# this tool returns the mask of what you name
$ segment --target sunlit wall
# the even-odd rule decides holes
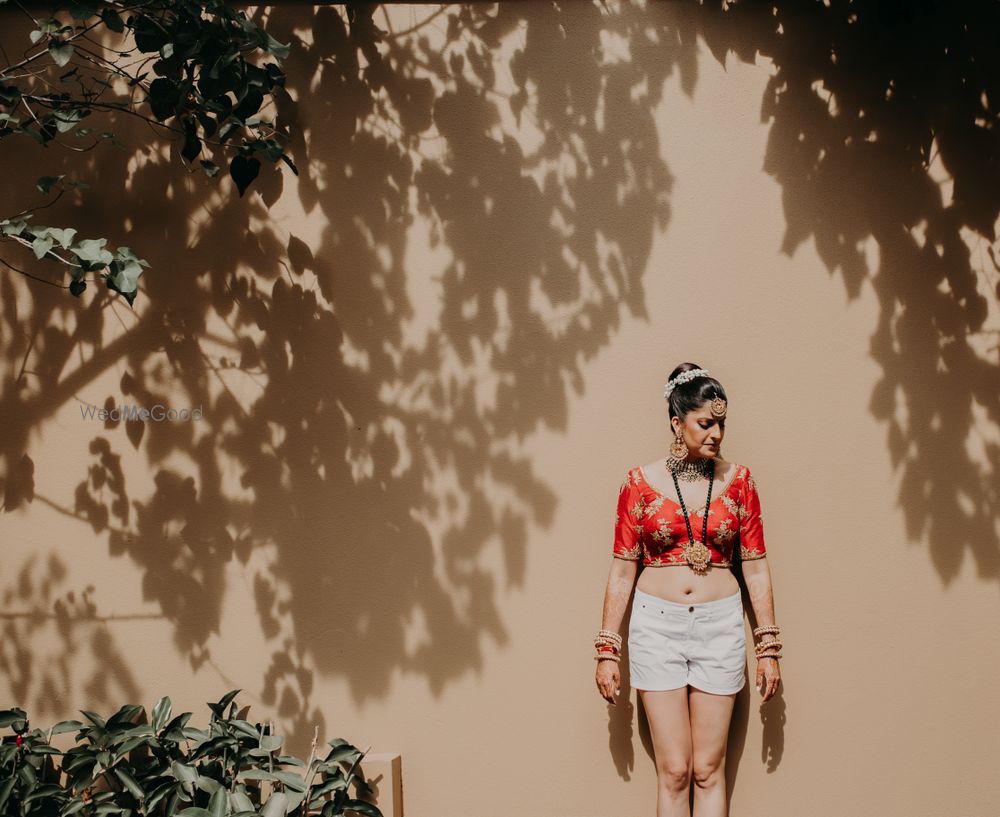
[[[782,692],[765,706],[750,682],[737,697],[726,769],[733,815],[984,815],[996,808],[1000,605],[998,280],[989,201],[966,197],[956,212],[955,164],[935,140],[920,167],[920,129],[903,118],[866,130],[852,114],[869,74],[816,67],[803,20],[738,17],[684,3],[627,6],[537,3],[459,8],[396,5],[372,18],[383,32],[374,68],[337,7],[288,4],[255,10],[275,38],[289,45],[287,94],[267,113],[287,129],[298,174],[269,165],[242,199],[229,179],[186,168],[177,144],[149,123],[120,114],[107,120],[127,149],[105,140],[87,152],[2,140],[3,214],[42,203],[34,179],[63,173],[89,183],[34,217],[131,248],[149,261],[134,308],[92,286],[78,299],[9,268],[0,269],[3,473],[0,704],[23,706],[38,724],[166,696],[204,721],[209,701],[236,687],[257,719],[273,718],[303,756],[315,731],[400,756],[407,817],[598,817],[654,813],[656,779],[648,725],[633,689],[612,709],[596,693],[592,655],[611,555],[613,503],[626,469],[665,455],[670,439],[661,386],[677,362],[697,361],[724,383],[731,399],[723,456],[751,466],[760,489],[777,618],[785,641]],[[94,410],[121,405],[198,410],[198,416],[136,424],[101,422]],[[28,46],[29,19],[4,6],[0,28],[9,59]],[[0,256],[16,268],[58,280],[29,250],[0,241]]]

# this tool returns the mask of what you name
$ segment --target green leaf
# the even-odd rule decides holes
[[[245,720],[235,718],[229,721],[229,725],[236,731],[249,738],[255,739],[256,740],[260,738],[259,731],[253,727],[250,723]]]
[[[96,726],[102,729],[106,728],[106,722],[99,716],[95,713],[81,709],[81,713]],[[93,243],[100,242],[99,246],[103,246],[105,239],[100,239],[98,240],[91,240]],[[86,243],[85,241],[80,243]]]
[[[226,789],[220,786],[212,795],[208,806],[208,810],[213,817],[226,817],[229,797]]]
[[[2,784],[0,784],[0,810],[2,810],[10,796],[17,779],[16,777],[11,776]]]
[[[19,779],[30,788],[34,786],[37,782],[37,774],[33,766],[27,763],[19,766],[16,774],[18,779]]]
[[[200,790],[213,795],[222,786],[218,781],[210,777],[203,775],[199,775],[194,783]]]
[[[267,37],[267,45],[266,50],[280,60],[285,59],[290,55],[290,44],[283,44],[268,34]]]
[[[186,712],[174,717],[163,729],[164,733],[167,733],[173,730],[181,730],[193,714],[189,712]],[[183,734],[179,737],[174,739],[183,740]]]
[[[230,176],[237,185],[240,197],[242,197],[245,191],[257,176],[261,165],[259,160],[255,157],[248,157],[238,154],[231,160],[230,169]]]
[[[114,773],[122,783],[137,800],[141,802],[145,795],[144,790],[126,769],[119,767],[115,767]]]
[[[283,737],[278,735],[265,735],[260,738],[260,748],[270,752],[280,748],[283,742]]]
[[[61,133],[66,132],[70,130],[85,116],[81,110],[74,108],[62,108],[53,112],[53,116],[57,129]]]
[[[46,798],[58,793],[64,792],[61,786],[53,784],[48,784],[37,787],[21,801],[26,804],[35,800]]]
[[[52,176],[43,176],[38,178],[36,182],[36,186],[43,194],[47,194],[54,185],[64,177],[64,173],[60,175]]]
[[[301,792],[305,791],[306,787],[305,782],[301,776],[289,772],[279,771],[273,773],[276,779],[285,784],[290,789],[294,791]]]
[[[80,797],[75,797],[67,802],[61,810],[60,813],[60,817],[68,817],[84,808],[86,806],[86,802]]]
[[[137,736],[125,741],[116,751],[116,759],[124,756],[131,751],[141,745],[149,744],[152,739],[151,736],[143,735],[145,736]]]
[[[255,811],[254,805],[250,798],[243,792],[239,791],[230,793],[230,802],[233,808],[238,811]]]
[[[104,7],[100,13],[100,17],[108,29],[116,33],[122,33],[124,30],[124,24],[116,10],[109,7]]]
[[[169,697],[164,696],[155,704],[152,714],[152,727],[155,732],[159,732],[166,721],[170,718],[172,709],[171,701]]]
[[[271,795],[261,809],[261,813],[262,817],[284,817],[287,809],[287,796],[282,792],[271,793]]]
[[[66,65],[72,57],[74,50],[73,44],[68,42],[62,42],[55,40],[50,40],[48,48],[51,56],[58,66],[62,67]]]
[[[163,121],[174,115],[179,103],[179,89],[173,81],[165,77],[159,77],[150,84],[149,93],[147,99],[151,107],[153,114],[158,120]]]
[[[17,721],[22,720],[26,720],[26,712],[19,708],[11,708],[13,709],[0,711],[0,727],[8,727]],[[22,223],[21,227],[14,232],[19,232],[23,228],[24,224]],[[5,228],[4,234],[11,234]],[[10,222],[2,222],[5,224]]]
[[[325,781],[310,791],[310,796],[317,798],[321,797],[330,791],[347,789],[348,783],[341,773],[339,778],[335,777]]]
[[[177,785],[173,779],[168,779],[154,786],[148,793],[144,806],[145,813],[148,814],[152,813],[155,806],[167,793],[173,791]]]
[[[249,769],[238,773],[238,780],[264,780],[275,781],[277,779],[274,773],[259,769]]]
[[[202,148],[202,144],[197,134],[197,126],[195,118],[186,118],[184,124],[185,132],[183,145],[181,152],[182,157],[189,162],[193,162],[200,152]]]
[[[75,280],[70,282],[69,288],[72,295],[78,297],[86,288],[86,282],[81,280]]]
[[[87,239],[83,240],[73,247],[70,248],[81,260],[95,265],[104,266],[110,264],[114,257],[109,251],[102,249],[108,240],[102,238],[97,239]],[[90,719],[91,713],[83,711],[84,715]],[[102,720],[99,724],[103,729],[106,725]]]
[[[176,761],[171,762],[171,769],[176,779],[184,783],[193,784],[199,776],[197,771],[192,767]]]
[[[195,807],[189,807],[179,812],[177,817],[214,817],[210,812],[203,808]]]
[[[333,749],[326,758],[327,762],[341,761],[354,762],[356,758],[360,755],[360,751],[355,747],[349,744],[344,744]]]
[[[143,711],[143,706],[132,704],[125,704],[115,713],[110,717],[107,723],[107,728],[110,729],[120,728],[124,725],[131,726],[136,715]],[[101,245],[106,242],[104,239],[100,239]]]
[[[48,228],[49,235],[57,241],[63,248],[68,248],[77,232],[75,228]],[[67,721],[63,723],[80,723],[77,721]]]
[[[209,703],[207,704],[214,714],[220,718],[224,717],[224,712],[227,706],[234,700],[236,696],[241,690],[239,689],[235,689],[228,692],[215,704]]]
[[[36,258],[41,259],[47,254],[54,244],[53,239],[46,237],[37,237],[32,243],[32,248]]]

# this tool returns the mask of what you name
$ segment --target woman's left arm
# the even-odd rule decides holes
[[[761,558],[742,561],[742,571],[756,620],[758,626],[776,624],[770,571],[767,558]],[[755,684],[761,693],[765,703],[776,693],[780,679],[779,660],[774,658],[758,658],[757,663]]]

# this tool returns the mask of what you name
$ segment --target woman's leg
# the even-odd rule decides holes
[[[694,789],[694,817],[727,817],[728,811],[726,798],[725,761],[726,747],[736,694],[722,695],[708,693],[692,687],[689,700]]]
[[[690,817],[689,798],[691,781],[692,753],[691,722],[688,707],[688,687],[663,691],[638,690],[648,719],[654,751],[657,777],[657,804],[656,817]]]

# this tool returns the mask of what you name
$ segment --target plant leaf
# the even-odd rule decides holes
[[[228,794],[225,788],[221,786],[212,794],[208,807],[208,810],[213,817],[226,817],[228,802]]]
[[[63,175],[51,176],[40,176],[36,182],[36,187],[43,193],[47,194],[55,183],[56,184],[60,179],[64,178],[64,173]]]
[[[125,769],[117,766],[113,771],[120,781],[137,800],[141,802],[145,796],[145,792],[130,773]]]
[[[248,187],[259,174],[261,163],[256,157],[248,157],[238,154],[231,160],[230,167],[230,175],[238,187],[240,197],[242,197]]]
[[[74,47],[72,43],[55,40],[50,40],[48,47],[51,56],[58,66],[63,67],[70,61],[74,52]]]
[[[171,701],[169,697],[163,696],[154,707],[152,714],[152,727],[154,732],[158,732],[166,721],[170,718],[172,706]]]
[[[287,796],[282,792],[271,793],[271,795],[261,809],[261,813],[262,817],[284,817],[287,809]]]

